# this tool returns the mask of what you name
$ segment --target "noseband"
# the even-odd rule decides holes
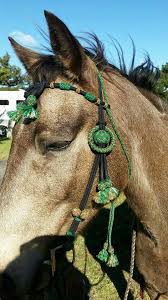
[[[71,237],[75,237],[79,224],[86,218],[87,212],[86,207],[98,169],[99,169],[99,181],[96,190],[96,196],[94,200],[99,206],[105,205],[110,203],[111,207],[109,216],[108,231],[106,241],[103,248],[97,256],[101,261],[106,263],[109,267],[114,267],[118,265],[118,260],[111,243],[111,239],[115,208],[118,202],[122,202],[125,198],[122,192],[119,191],[113,184],[108,174],[107,159],[107,155],[112,152],[115,146],[117,137],[123,153],[128,163],[128,175],[130,178],[131,172],[131,162],[128,155],[126,147],[121,137],[113,118],[106,91],[102,74],[98,71],[98,80],[99,96],[98,98],[89,92],[86,92],[68,83],[63,82],[61,83],[56,83],[52,82],[49,86],[43,86],[42,92],[44,88],[54,88],[66,91],[73,91],[83,96],[88,101],[97,105],[98,107],[98,121],[95,127],[91,129],[88,135],[88,142],[91,149],[95,156],[88,181],[82,198],[79,207],[72,210],[73,221],[69,229],[66,234]],[[9,117],[15,122],[19,122],[20,120],[29,121],[39,118],[39,113],[37,107],[37,99],[39,95],[29,92],[29,95],[26,94],[26,99],[23,103],[19,103],[16,110],[8,113]],[[109,120],[112,130],[106,126],[105,117],[105,112]],[[56,248],[51,250],[51,260],[54,262]],[[53,264],[53,275],[55,270],[54,263]]]

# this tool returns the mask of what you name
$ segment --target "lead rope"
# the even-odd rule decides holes
[[[128,298],[129,293],[131,288],[133,277],[134,272],[135,258],[136,241],[136,230],[134,228],[135,218],[134,216],[133,225],[132,241],[131,244],[131,255],[130,264],[129,277],[127,283],[127,285],[123,300],[127,300]]]

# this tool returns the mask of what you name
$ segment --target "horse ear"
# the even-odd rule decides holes
[[[20,60],[30,75],[32,74],[32,66],[39,62],[41,58],[41,55],[38,53],[27,48],[22,46],[15,41],[12,37],[9,37],[9,40],[17,55]]]
[[[51,46],[53,50],[53,51],[59,58],[63,64],[65,68],[66,68],[71,72],[79,77],[81,77],[80,76],[82,72],[82,66],[85,60],[85,54],[83,49],[79,42],[77,40],[71,33],[65,24],[57,17],[53,14],[47,11],[44,11],[45,16],[47,21],[49,31]]]

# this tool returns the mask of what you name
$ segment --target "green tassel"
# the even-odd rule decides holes
[[[105,263],[107,263],[109,256],[109,254],[107,250],[103,248],[99,253],[97,256],[97,258],[101,261]]]
[[[115,267],[119,265],[119,262],[117,257],[114,252],[114,249],[111,245],[109,249],[107,243],[106,244],[105,242],[104,247],[99,253],[97,256],[97,257],[100,261],[105,263],[107,266],[111,267]]]
[[[37,100],[36,96],[32,95],[29,95],[26,100],[27,105],[30,106],[35,106],[37,104]]]
[[[23,113],[23,117],[25,118],[32,119],[37,119],[39,116],[39,112],[37,110],[30,106],[27,106],[27,107]]]
[[[112,254],[112,256],[111,254],[107,263],[108,266],[114,268],[118,266],[119,264],[119,262],[117,256],[114,254]]]
[[[19,123],[20,118],[21,120],[22,114],[18,111],[10,111],[8,112],[7,113],[7,114],[11,120],[17,123],[18,121]]]
[[[114,220],[114,216],[115,208],[114,202],[113,201],[110,210],[108,226],[108,229],[106,241],[103,248],[99,253],[97,256],[98,259],[103,262],[106,263],[107,266],[111,267],[115,267],[119,265],[118,259],[114,252],[114,249],[111,244],[112,232],[113,224]]]
[[[117,257],[115,253],[114,252],[114,248],[112,247],[111,246],[108,250],[108,258],[107,265],[110,267],[115,267],[119,265],[119,262]]]
[[[37,104],[37,100],[36,96],[32,95],[29,95],[26,100],[26,101],[22,103],[18,103],[16,107],[16,111],[9,111],[8,114],[9,118],[17,123],[23,116],[23,118],[34,119],[32,120],[39,118],[39,114],[40,115],[38,110],[33,107]]]

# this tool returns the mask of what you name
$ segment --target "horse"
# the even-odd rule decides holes
[[[132,173],[129,177],[127,162],[118,141],[111,155],[107,156],[109,175],[117,189],[124,192],[127,198],[127,202],[136,217],[136,229],[137,233],[136,248],[136,265],[145,282],[145,288],[149,295],[151,300],[157,299],[162,300],[168,299],[168,259],[167,255],[168,239],[168,189],[167,185],[168,171],[168,123],[167,112],[159,104],[161,100],[153,101],[153,93],[147,96],[146,88],[138,87],[121,72],[108,63],[104,57],[100,42],[94,54],[83,47],[61,20],[50,12],[45,11],[45,15],[48,26],[52,53],[48,54],[41,54],[24,47],[9,37],[10,41],[17,55],[31,77],[34,85],[32,90],[38,99],[37,109],[40,114],[34,122],[18,121],[13,130],[12,145],[0,191],[0,271],[0,295],[6,299],[11,299],[23,296],[31,289],[34,277],[53,244],[56,236],[64,236],[73,221],[72,212],[74,208],[78,208],[92,167],[95,155],[90,149],[88,142],[88,132],[97,124],[97,106],[85,99],[78,91],[84,90],[99,98],[98,72],[97,68],[101,72],[115,121],[126,146],[132,165]],[[84,229],[98,212],[100,208],[92,204],[96,189],[96,179],[90,194],[88,207],[89,213],[86,219],[81,223],[79,231]],[[65,82],[73,85],[77,91],[52,88],[61,82]]]

